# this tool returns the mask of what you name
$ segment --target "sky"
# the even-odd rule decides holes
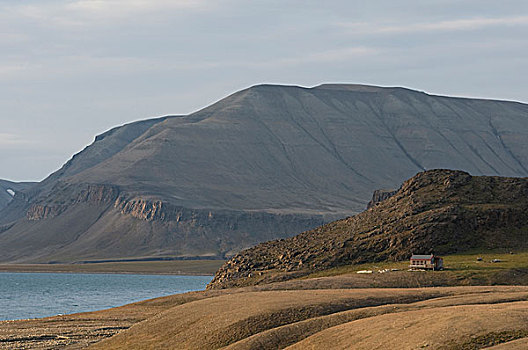
[[[376,1],[246,0],[40,0],[0,1],[0,178],[18,181],[41,180],[60,167],[74,154],[93,142],[95,136],[115,126],[137,120],[165,115],[188,114],[246,87],[262,83],[297,85],[308,87],[330,82],[355,83],[388,86],[403,86],[434,94],[513,100],[528,103],[528,1],[450,0],[380,0]]]

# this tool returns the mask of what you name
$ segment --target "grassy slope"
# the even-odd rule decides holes
[[[528,252],[512,252],[513,254],[497,250],[484,250],[480,252],[475,250],[461,254],[452,254],[444,257],[444,271],[427,272],[431,275],[437,276],[440,279],[447,279],[460,284],[473,284],[477,283],[482,284],[512,284],[512,279],[506,279],[507,276],[515,277],[516,272],[520,278],[523,275],[528,275]],[[353,265],[344,266],[310,274],[307,278],[321,277],[326,276],[335,276],[350,273],[355,273],[362,270],[371,270],[375,273],[381,270],[389,269],[408,270],[409,261],[402,261],[400,262],[384,262]],[[413,274],[425,273],[420,271],[410,272]],[[502,260],[495,263],[491,261],[497,259]],[[525,276],[527,284],[528,282],[528,276]],[[482,258],[482,261],[478,261],[477,258]]]
[[[514,254],[506,253],[502,250],[482,250],[444,256],[445,271],[408,271],[408,261],[367,263],[342,266],[312,273],[295,279],[295,274],[289,275],[274,271],[267,271],[260,274],[254,274],[249,278],[243,280],[240,286],[264,285],[273,281],[283,280],[282,284],[292,286],[296,288],[305,280],[310,279],[312,286],[321,278],[326,278],[319,283],[317,288],[326,288],[335,284],[339,284],[349,288],[399,288],[470,285],[528,285],[528,251],[519,251]],[[373,274],[356,274],[361,270],[372,270]],[[394,269],[399,270],[379,274],[379,270]],[[491,263],[492,259],[501,259],[500,263]],[[481,257],[483,261],[477,261],[477,257]]]

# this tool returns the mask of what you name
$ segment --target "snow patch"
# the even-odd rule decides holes
[[[15,193],[16,192],[11,189],[7,189],[6,191],[10,196],[14,197]]]

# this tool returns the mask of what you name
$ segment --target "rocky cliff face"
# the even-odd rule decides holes
[[[528,248],[528,178],[474,177],[465,172],[445,170],[432,170],[417,175],[404,183],[397,193],[360,214],[328,224],[288,239],[263,243],[236,255],[219,270],[209,288],[221,288],[265,281],[267,275],[276,278],[287,278],[339,266],[366,262],[407,260],[412,253],[432,253],[443,254],[459,252],[474,248],[507,248],[511,249]],[[257,279],[250,279],[256,276],[264,276]]]
[[[124,200],[123,198],[120,198],[116,201],[115,206],[121,213],[125,215],[129,215],[135,218],[147,221],[159,220],[162,221],[168,219],[166,207],[162,201],[149,201],[140,199],[129,201]],[[180,217],[181,216],[177,216],[175,221],[179,221]]]
[[[287,236],[324,223],[326,219],[321,215],[280,214],[231,210],[219,210],[186,208],[159,200],[142,198],[122,192],[116,186],[91,184],[83,186],[73,186],[59,183],[51,191],[54,195],[30,206],[26,213],[26,219],[0,226],[0,232],[11,232],[16,239],[9,241],[2,237],[11,246],[18,245],[16,250],[4,252],[0,257],[1,262],[13,261],[20,262],[78,262],[110,259],[151,258],[209,258],[224,259],[239,250],[255,245],[263,239],[272,239],[278,236]],[[41,230],[52,232],[38,240],[32,238]],[[104,226],[104,235],[93,239],[94,231],[100,230],[99,226]]]
[[[372,207],[377,205],[383,201],[391,197],[396,194],[398,190],[375,190],[373,194],[372,198],[367,205],[367,209],[369,209]]]
[[[26,213],[26,218],[31,221],[35,221],[53,218],[63,213],[70,207],[80,203],[87,203],[93,205],[99,205],[105,203],[115,202],[119,194],[119,187],[100,184],[90,184],[83,186],[68,186],[62,183],[58,183],[53,189],[53,195],[31,205]]]
[[[53,206],[41,205],[35,204],[30,207],[26,214],[27,219],[32,221],[36,221],[50,218],[55,217],[59,215],[68,208],[65,206]]]

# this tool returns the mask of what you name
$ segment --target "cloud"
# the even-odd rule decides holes
[[[208,10],[215,7],[204,0],[157,0],[153,1],[143,0],[76,0],[74,1],[54,1],[27,3],[14,2],[0,7],[0,17],[8,21],[15,19],[20,21],[25,19],[44,26],[80,27],[105,23],[115,25],[115,21],[136,19],[140,21],[149,16],[155,15],[159,19],[169,16],[184,15],[189,11]]]
[[[332,62],[345,61],[354,58],[360,57],[369,56],[379,53],[379,49],[371,47],[361,46],[354,47],[347,47],[343,48],[324,51],[310,54],[300,60],[309,63],[327,63]]]
[[[34,141],[23,138],[18,135],[10,133],[0,133],[0,147],[4,147],[8,148],[10,147],[17,146],[30,145],[34,143],[32,142]]]
[[[150,0],[79,0],[69,3],[67,6],[74,9],[96,13],[103,13],[117,10],[134,11],[140,12],[145,11],[173,9],[179,9],[198,8],[205,5],[205,0],[158,0],[154,1]]]
[[[304,64],[317,64],[342,62],[363,57],[367,57],[379,54],[381,52],[378,48],[362,46],[357,46],[355,47],[348,47],[304,54],[293,56],[268,60],[249,61],[229,62],[225,62],[224,66],[229,66],[233,65],[238,66],[244,66],[252,68],[270,68],[285,67]]]
[[[212,61],[205,58],[193,60],[189,57],[162,57],[104,56],[74,55],[45,58],[22,63],[10,61],[0,61],[0,78],[7,78],[25,79],[62,78],[92,75],[124,75],[161,72],[172,72],[199,71],[211,69],[225,69],[237,67],[256,68],[278,68],[306,64],[318,64],[344,62],[349,60],[372,56],[380,53],[380,49],[366,46],[356,46],[325,50],[309,53],[301,53],[284,57],[274,57],[270,59],[263,57],[256,57],[252,60],[227,57],[218,58]]]
[[[411,33],[434,32],[465,31],[482,29],[487,27],[508,26],[524,26],[528,25],[528,16],[519,16],[515,17],[481,18],[462,19],[443,21],[415,23],[408,23],[400,25],[381,25],[370,22],[340,23],[337,25],[355,33],[386,34],[398,34]]]
[[[147,0],[81,0],[68,3],[64,9],[68,12],[87,17],[98,18],[121,18],[157,12],[162,12],[184,10],[191,10],[204,9],[206,4],[205,0],[155,0],[157,1]]]
[[[69,56],[41,57],[27,61],[0,60],[0,79],[12,82],[29,82],[43,79],[47,80],[84,79],[97,76],[104,77],[126,77],[163,72],[173,72],[198,71],[209,69],[231,67],[235,65],[244,65],[244,62],[237,63],[228,60],[224,61],[217,60],[213,62],[205,60],[195,60],[185,59],[177,60],[171,57],[166,58],[150,57],[115,56],[67,55]]]
[[[21,33],[13,33],[3,32],[1,33],[0,34],[0,45],[19,43],[23,41],[27,41],[29,38],[29,36],[25,34]]]
[[[22,73],[27,70],[28,66],[25,65],[20,63],[2,62],[0,62],[0,78],[6,79],[7,78],[16,78]],[[0,136],[2,135],[1,133]]]

